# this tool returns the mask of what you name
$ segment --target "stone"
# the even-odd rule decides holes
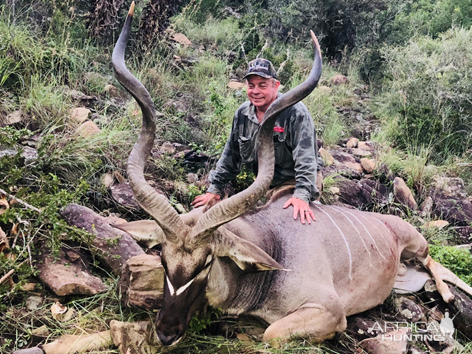
[[[122,92],[118,88],[113,85],[109,84],[106,84],[104,88],[104,92],[106,92],[110,97],[117,98],[121,98],[124,96]]]
[[[376,164],[374,160],[367,158],[361,158],[360,162],[362,167],[366,173],[370,174],[371,173],[375,170]]]
[[[358,144],[359,140],[358,138],[350,138],[346,144],[346,147],[349,148],[356,148]]]
[[[340,151],[335,150],[331,150],[330,152],[334,159],[334,164],[339,167],[343,167],[354,171],[355,172],[360,174],[363,173],[363,169],[360,163],[356,161],[356,159],[351,155],[347,153]]]
[[[113,184],[110,188],[112,197],[115,201],[117,203],[121,206],[127,209],[135,210],[139,210],[139,205],[135,199],[131,188],[128,181],[123,183]]]
[[[176,149],[173,145],[172,143],[168,142],[164,142],[160,147],[160,152],[164,154],[168,154],[171,155],[176,153]]]
[[[172,40],[174,41],[185,46],[188,45],[192,45],[192,43],[184,34],[180,33],[175,33],[174,35],[173,33]]]
[[[43,248],[41,254],[37,256],[36,266],[39,271],[39,278],[45,284],[58,296],[77,295],[95,295],[108,289],[100,278],[93,276],[88,270],[86,264],[88,263],[82,259],[79,254],[64,247],[59,251],[59,257],[52,256],[49,249]],[[78,258],[67,256],[66,251],[77,254]]]
[[[330,152],[325,149],[321,147],[319,150],[320,157],[321,157],[326,167],[327,166],[334,164],[334,159]]]
[[[394,188],[394,194],[397,202],[405,206],[406,206],[412,210],[416,210],[417,208],[417,204],[415,200],[411,191],[402,178],[398,177],[396,177],[393,182]]]
[[[26,308],[31,311],[37,310],[42,305],[43,301],[43,297],[39,296],[31,296],[26,299]]]
[[[421,226],[425,229],[427,229],[436,228],[441,229],[449,225],[449,222],[444,220],[435,220],[433,221],[426,222],[424,225]]]
[[[467,199],[467,193],[465,187],[464,181],[460,178],[436,177],[434,185],[434,191],[433,193],[436,198],[439,193],[440,197],[441,198]]]
[[[410,332],[410,328],[400,328],[396,331],[384,333],[374,338],[370,338],[362,340],[358,345],[369,354],[405,354],[407,351],[407,346],[408,342],[407,337]]]
[[[91,121],[87,121],[83,123],[75,130],[77,134],[83,137],[89,137],[100,133],[101,131],[95,123]]]
[[[330,79],[330,84],[335,86],[347,83],[349,83],[349,81],[347,77],[343,75],[339,74],[335,75]]]
[[[12,125],[16,123],[22,122],[24,119],[24,115],[22,111],[21,110],[17,110],[15,111],[10,113],[5,117],[0,117],[0,127],[5,126]]]
[[[246,87],[247,86],[243,83],[235,81],[230,81],[227,85],[228,88],[235,90],[240,90]]]
[[[388,199],[389,193],[387,187],[379,182],[374,180],[363,178],[358,183],[360,190],[360,195],[362,196],[363,204],[388,205]]]
[[[424,313],[421,307],[417,303],[406,297],[402,296],[394,299],[394,305],[397,312],[405,319],[410,323],[415,323],[426,320]]]
[[[354,156],[363,157],[368,157],[372,156],[372,153],[370,151],[362,149],[357,148],[353,148],[352,147],[351,152]]]
[[[74,124],[79,125],[85,122],[89,117],[91,113],[91,112],[88,108],[82,107],[79,107],[71,109],[70,114],[70,121]]]
[[[91,241],[93,247],[98,251],[96,256],[110,269],[116,274],[121,274],[123,264],[131,257],[144,254],[143,250],[129,234],[114,227],[110,226],[109,221],[104,217],[99,215],[90,209],[76,204],[70,204],[60,211],[60,213],[68,223],[86,231],[94,235]]]
[[[374,145],[372,142],[367,142],[359,141],[357,147],[360,149],[371,151],[373,151],[375,150],[375,146]]]
[[[154,354],[161,353],[161,349],[157,344],[157,339],[153,333],[150,333],[152,327],[151,323],[147,321],[131,322],[121,322],[113,319],[110,323],[110,330],[114,345],[118,347],[120,354],[140,354],[144,353],[149,354]],[[151,343],[149,343],[149,337],[151,337]]]
[[[426,197],[421,206],[421,216],[424,217],[429,216],[431,213],[433,209],[434,203],[433,199],[431,196],[427,196],[429,197]]]
[[[136,307],[148,311],[159,309],[162,303],[164,288],[165,272],[161,262],[160,256],[144,254],[129,258],[124,265],[118,285],[118,291],[121,296],[122,302],[125,306],[132,307]]]
[[[434,208],[432,214],[438,218],[443,219],[457,226],[467,226],[471,225],[472,221],[472,203],[468,199],[464,199],[460,200],[453,198],[449,198],[445,199],[433,197],[434,201]]]

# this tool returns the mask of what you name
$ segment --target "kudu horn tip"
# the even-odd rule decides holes
[[[129,16],[133,16],[134,14],[135,2],[133,1],[130,6],[130,8],[128,14]]]
[[[313,41],[318,51],[321,53],[320,46],[318,40],[316,36],[312,30],[310,30],[310,33]]]

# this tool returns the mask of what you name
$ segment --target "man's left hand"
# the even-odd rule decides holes
[[[297,218],[300,213],[300,219],[303,225],[307,221],[310,225],[312,220],[316,222],[316,219],[313,212],[310,208],[308,204],[304,201],[295,197],[291,197],[284,205],[283,208],[285,209],[289,207],[291,204],[293,207],[293,217],[296,221]]]

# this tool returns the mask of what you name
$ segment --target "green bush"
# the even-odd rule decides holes
[[[401,148],[413,150],[424,148],[431,149],[434,162],[440,162],[452,155],[462,155],[472,147],[472,104],[469,97],[472,90],[472,49],[470,45],[472,38],[472,30],[453,29],[436,39],[421,37],[411,41],[407,47],[385,47],[382,52],[388,68],[388,76],[384,85],[384,91],[377,101],[376,114],[383,118],[384,127],[388,130],[388,136],[394,144]]]
[[[472,285],[472,256],[468,250],[463,249],[459,249],[455,247],[447,246],[442,246],[430,245],[430,253],[433,259],[434,259],[453,272],[460,278],[464,281],[470,285]]]

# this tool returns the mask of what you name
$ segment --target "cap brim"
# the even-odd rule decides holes
[[[245,79],[250,76],[252,75],[256,75],[264,78],[272,78],[276,79],[274,77],[268,74],[259,72],[252,72],[247,74],[242,78]]]

